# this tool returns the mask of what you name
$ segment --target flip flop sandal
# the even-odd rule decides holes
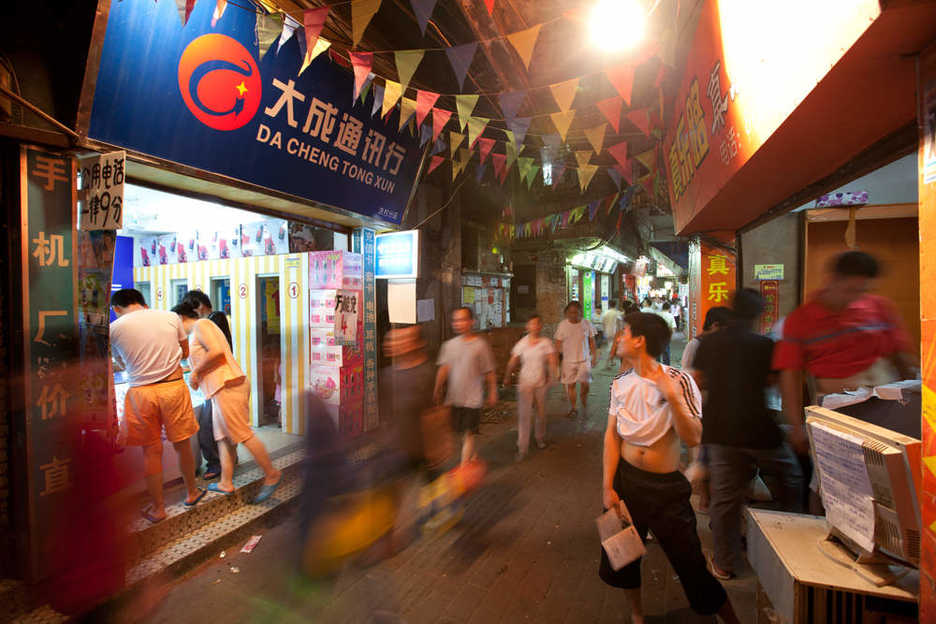
[[[282,481],[282,475],[276,483],[268,485],[264,485],[261,487],[259,492],[253,501],[254,504],[258,504],[263,502],[270,498]]]
[[[206,486],[206,491],[214,492],[222,494],[226,496],[232,495],[236,492],[236,488],[230,491],[222,489],[218,483],[211,483]]]
[[[200,492],[196,499],[190,502],[188,501],[183,501],[184,508],[191,508],[195,506],[204,498],[208,491],[204,489],[200,489],[199,492]]]
[[[567,413],[566,418],[571,419],[575,419],[578,415],[578,413],[576,409],[572,409]]]
[[[205,480],[212,480],[216,479],[220,476],[220,472],[208,472],[204,474],[203,473],[202,478]]]
[[[141,516],[152,524],[156,524],[165,520],[166,516],[161,517],[161,518],[153,516],[150,512],[151,508],[147,507],[141,511]]]

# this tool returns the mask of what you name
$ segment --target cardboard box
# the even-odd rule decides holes
[[[342,251],[320,251],[309,253],[309,283],[311,289],[346,289],[361,290],[363,286],[363,255]]]

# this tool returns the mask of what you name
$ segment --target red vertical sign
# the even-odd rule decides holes
[[[779,318],[779,280],[764,280],[760,282],[760,293],[764,297],[766,304],[764,312],[761,318],[761,324],[760,333],[767,335]]]

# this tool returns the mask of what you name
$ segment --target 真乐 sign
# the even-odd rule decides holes
[[[399,223],[417,173],[420,156],[418,139],[399,129],[399,112],[395,110],[385,119],[371,118],[372,100],[352,103],[353,75],[320,54],[300,76],[299,28],[286,43],[274,42],[261,59],[255,39],[256,12],[230,5],[213,28],[211,24],[215,2],[196,3],[184,28],[174,2],[111,2],[97,75],[88,132],[90,138],[393,223]]]

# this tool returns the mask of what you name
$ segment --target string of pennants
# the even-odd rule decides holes
[[[589,222],[593,222],[599,213],[603,212],[609,216],[617,205],[619,212],[616,229],[620,230],[623,216],[627,211],[637,187],[630,187],[624,191],[593,201],[587,204],[518,224],[499,223],[495,230],[495,238],[499,240],[505,240],[523,239],[537,237],[550,233],[555,233],[587,218]],[[503,214],[509,214],[510,210],[506,208]]]

